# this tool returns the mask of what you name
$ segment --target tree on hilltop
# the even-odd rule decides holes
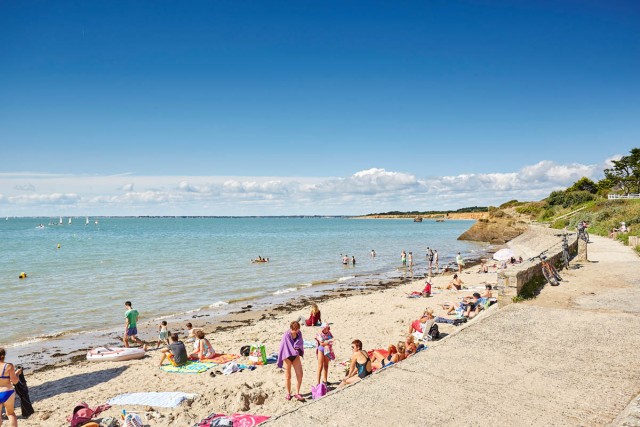
[[[605,174],[605,179],[614,184],[616,188],[622,189],[626,194],[631,193],[640,193],[640,148],[632,148],[629,156],[624,156],[619,160],[612,161],[613,165],[613,168],[603,170]]]
[[[587,177],[583,177],[577,181],[570,187],[566,190],[567,192],[576,191],[587,191],[595,195],[598,191],[598,185]]]

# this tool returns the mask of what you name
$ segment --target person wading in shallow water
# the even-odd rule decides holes
[[[125,314],[125,323],[124,346],[129,348],[129,338],[133,339],[136,342],[142,346],[145,344],[137,337],[138,332],[137,329],[137,322],[139,315],[138,311],[132,308],[132,305],[130,301],[126,301],[125,304],[126,311]]]

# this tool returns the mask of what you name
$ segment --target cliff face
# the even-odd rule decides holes
[[[522,234],[527,228],[526,224],[515,220],[512,218],[501,218],[491,217],[487,219],[481,219],[477,222],[468,230],[457,238],[460,240],[464,240],[488,242],[492,244],[503,244]]]

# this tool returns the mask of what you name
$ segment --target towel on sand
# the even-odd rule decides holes
[[[179,373],[192,374],[204,372],[217,365],[214,363],[208,363],[189,361],[184,365],[176,367],[170,364],[161,365],[160,369],[166,372]]]
[[[213,413],[192,427],[206,427],[218,425],[217,423],[221,421],[231,421],[231,425],[226,423],[221,425],[228,425],[252,427],[256,426],[270,418],[268,416],[241,414],[226,415]]]
[[[224,364],[239,358],[240,356],[241,355],[227,354],[217,354],[216,356],[210,359],[204,359],[200,360],[200,362],[207,363]]]
[[[197,394],[189,394],[181,392],[141,392],[137,393],[127,393],[116,396],[107,402],[111,405],[144,405],[158,407],[177,407],[183,400],[192,400],[196,398]]]

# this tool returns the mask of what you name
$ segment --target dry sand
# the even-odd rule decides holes
[[[491,310],[462,328],[442,324],[441,331],[455,334],[393,368],[374,375],[362,382],[309,404],[284,400],[284,374],[272,364],[255,370],[212,377],[208,373],[189,375],[165,373],[156,367],[158,352],[151,351],[145,359],[130,362],[96,363],[81,362],[36,373],[27,378],[37,412],[30,419],[18,421],[20,426],[63,426],[75,403],[84,400],[94,407],[123,392],[178,391],[200,395],[193,403],[172,409],[137,407],[114,407],[102,416],[116,416],[122,409],[146,415],[150,426],[189,426],[212,412],[244,412],[281,417],[272,421],[277,425],[308,425],[322,423],[329,425],[385,425],[399,423],[410,425],[600,425],[611,421],[640,390],[640,355],[640,305],[628,303],[640,298],[640,272],[637,255],[615,242],[597,238],[590,248],[592,262],[570,272],[559,288],[545,288],[537,300]],[[443,291],[431,298],[407,299],[406,292],[423,288],[424,279],[374,293],[329,300],[320,305],[324,319],[331,322],[338,362],[350,357],[350,341],[360,338],[367,349],[381,348],[405,338],[408,324],[427,307],[433,307],[438,315],[444,314],[437,304],[471,293]],[[261,341],[267,344],[267,353],[276,352],[281,336],[292,319],[308,315],[308,308],[267,317],[253,324],[209,335],[216,349],[236,354],[243,344]],[[316,375],[315,351],[308,348],[304,362],[303,393],[308,396]],[[461,276],[467,287],[482,287],[485,282],[495,283],[496,273],[477,274],[474,267]],[[335,362],[330,365],[329,382],[337,382],[343,377],[344,367]],[[435,277],[434,285],[443,287],[452,276]],[[303,337],[312,340],[317,328],[303,328]]]

